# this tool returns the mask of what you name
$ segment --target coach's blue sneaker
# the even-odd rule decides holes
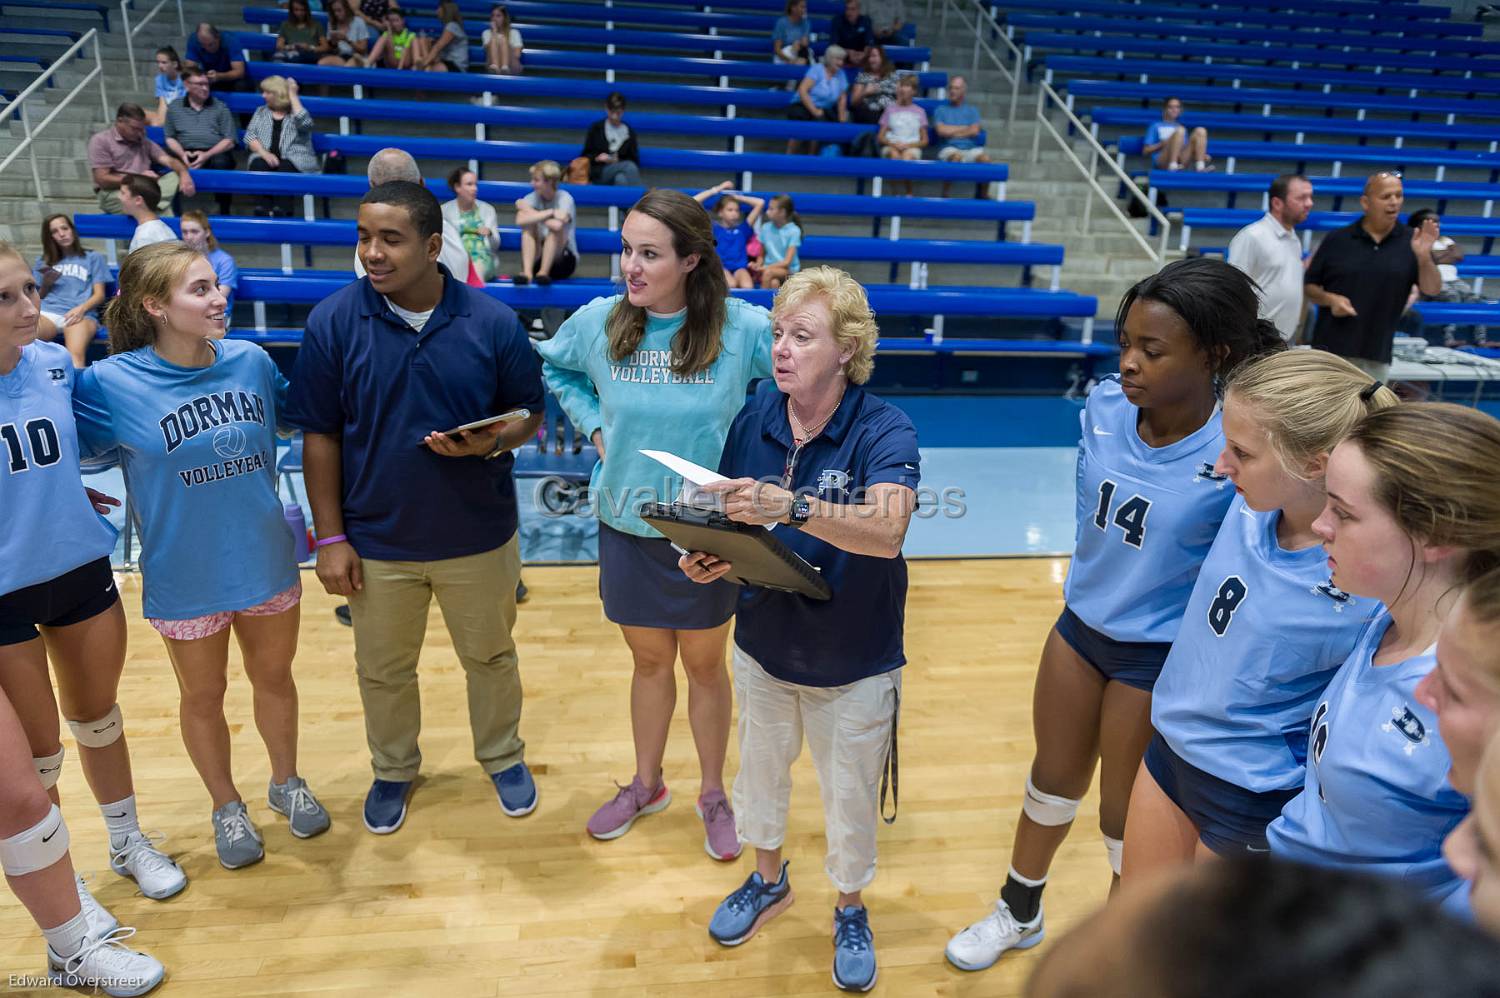
[[[502,809],[506,815],[513,817],[525,816],[535,810],[539,799],[537,789],[529,769],[523,761],[497,774],[492,774],[491,778],[495,785]]]
[[[742,886],[733,892],[719,905],[711,919],[708,930],[714,940],[724,946],[735,946],[745,942],[753,936],[763,924],[789,907],[793,900],[788,877],[788,862],[783,862],[778,881],[768,885],[758,871],[752,873]]]
[[[867,910],[862,906],[835,907],[833,931],[834,957],[832,977],[837,987],[846,991],[866,992],[874,987],[878,974],[872,932],[868,925]]]
[[[404,822],[407,812],[407,803],[413,785],[412,781],[391,781],[375,779],[366,797],[363,816],[365,827],[374,834],[389,834],[398,830]]]

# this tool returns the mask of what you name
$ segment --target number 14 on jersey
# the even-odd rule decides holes
[[[1110,511],[1117,489],[1116,482],[1106,479],[1099,485],[1099,500],[1093,524],[1102,531],[1108,532],[1111,523],[1122,530],[1124,542],[1138,549],[1142,548],[1151,501],[1138,494],[1134,494],[1120,503],[1111,516]]]

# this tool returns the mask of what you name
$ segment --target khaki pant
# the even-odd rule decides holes
[[[170,215],[172,208],[172,200],[179,190],[179,177],[174,171],[156,177],[161,193],[161,198],[156,208],[157,212],[162,215]],[[101,189],[96,192],[98,204],[102,212],[110,214],[124,214],[117,189],[105,190]]]
[[[806,738],[815,765],[825,813],[826,873],[840,892],[852,893],[866,888],[875,878],[880,805],[879,787],[888,756],[901,684],[900,668],[839,687],[823,688],[797,685],[778,680],[736,645],[733,650],[734,686],[739,709],[738,721],[740,768],[731,790],[739,840],[757,849],[778,849],[785,840],[792,785],[791,770]]]
[[[523,761],[524,745],[518,734],[523,696],[512,632],[516,618],[515,590],[520,574],[518,535],[503,546],[477,555],[427,562],[363,560],[363,588],[350,597],[357,671],[374,774],[377,779],[405,782],[415,779],[422,763],[417,741],[422,723],[417,672],[431,598],[436,597],[455,649],[466,674],[470,722],[477,761],[492,775]]]

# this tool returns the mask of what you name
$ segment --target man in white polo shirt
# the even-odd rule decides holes
[[[1266,215],[1240,230],[1231,240],[1228,251],[1228,262],[1251,277],[1261,289],[1260,317],[1270,320],[1288,342],[1293,340],[1302,322],[1304,271],[1301,242],[1294,228],[1307,219],[1313,205],[1313,186],[1305,176],[1284,173],[1273,180],[1269,189],[1269,209]]]

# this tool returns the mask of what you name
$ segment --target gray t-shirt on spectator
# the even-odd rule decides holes
[[[444,29],[454,36],[443,50],[440,57],[442,61],[451,63],[461,71],[467,71],[469,67],[469,56],[468,37],[461,22],[457,21],[444,23]]]
[[[571,194],[564,190],[559,189],[554,199],[544,202],[535,190],[524,198],[525,203],[534,210],[544,211],[556,208],[569,215],[564,231],[567,249],[576,257],[579,255],[576,240],[576,207]],[[550,230],[544,224],[538,223],[531,227],[539,243],[544,241]]]

